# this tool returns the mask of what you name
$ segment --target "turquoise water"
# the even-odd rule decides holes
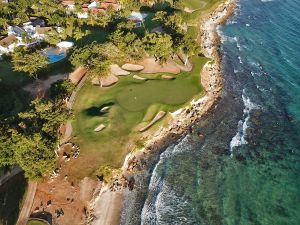
[[[61,52],[49,51],[51,52],[46,52],[47,57],[50,63],[54,63],[59,61],[63,59],[67,56],[66,52]]]
[[[122,224],[194,224],[217,225],[223,224],[234,225],[296,225],[300,224],[300,112],[300,0],[239,0],[236,13],[220,31],[222,38],[222,60],[225,83],[224,95],[211,115],[194,125],[190,132],[175,143],[163,150],[162,154],[149,160],[153,165],[150,170],[136,176],[136,189],[128,193],[122,218]]]

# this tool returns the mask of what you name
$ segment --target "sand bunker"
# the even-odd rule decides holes
[[[105,127],[105,125],[103,124],[101,124],[94,129],[95,132],[99,132],[103,130]]]
[[[134,64],[127,63],[123,65],[122,68],[122,69],[130,71],[140,71],[144,69],[144,66],[135,64]]]
[[[141,77],[137,75],[134,75],[133,78],[139,80],[143,80],[143,81],[147,80],[147,78]]]
[[[99,78],[93,78],[92,80],[92,84],[94,85],[98,85],[102,87],[107,87],[111,86],[116,83],[118,82],[118,78],[115,75],[111,74],[111,75]]]
[[[162,65],[157,61],[156,62],[154,57],[148,57],[139,62],[139,64],[144,66],[144,69],[140,72],[145,73],[166,73],[179,74],[181,70],[180,69],[173,60],[167,60],[167,62]]]
[[[156,114],[156,115],[148,125],[138,130],[141,132],[143,132],[147,130],[158,121],[163,118],[166,114],[166,112],[162,111],[161,111]]]
[[[111,73],[117,76],[126,76],[130,74],[131,73],[127,71],[122,69],[123,68],[118,67],[120,66],[116,64],[113,64],[109,67],[111,67]]]
[[[162,75],[161,78],[165,80],[172,80],[176,78],[174,76],[166,75]]]

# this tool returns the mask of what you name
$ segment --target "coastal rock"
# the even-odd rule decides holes
[[[131,71],[140,71],[144,69],[144,66],[135,64],[125,63],[127,64],[122,65],[122,67],[120,67],[124,70]]]

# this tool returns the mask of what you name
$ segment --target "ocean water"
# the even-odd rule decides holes
[[[222,37],[222,66],[225,84],[223,97],[211,114],[199,123],[194,125],[192,130],[185,136],[167,148],[159,155],[149,161],[153,163],[152,170],[136,175],[136,188],[127,194],[121,224],[158,224],[165,225],[169,224],[230,225],[300,225],[300,80],[300,0],[239,0],[235,15],[219,30]]]

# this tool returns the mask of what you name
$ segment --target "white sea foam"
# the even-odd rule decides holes
[[[162,215],[171,213],[170,212],[174,212],[175,208],[177,207],[181,208],[186,204],[185,200],[175,195],[176,193],[172,193],[172,190],[165,183],[162,177],[161,178],[161,173],[164,168],[164,164],[166,160],[175,155],[180,154],[184,152],[192,150],[192,147],[188,143],[190,140],[190,136],[188,135],[180,141],[177,145],[173,145],[167,148],[160,156],[159,162],[156,164],[151,177],[148,190],[148,195],[142,210],[141,219],[141,224],[167,224],[162,221]],[[180,221],[183,222],[178,224],[185,224],[184,221],[188,219],[181,216]],[[176,207],[174,206],[174,202],[176,202]]]
[[[248,96],[246,95],[245,90],[243,90],[242,99],[245,107],[243,111],[243,119],[238,122],[237,131],[236,135],[233,137],[230,143],[230,148],[231,152],[232,152],[234,148],[243,145],[248,144],[247,140],[246,139],[246,133],[249,126],[250,114],[251,110],[260,108],[260,106],[252,102]]]
[[[238,56],[238,57],[240,64],[244,64],[243,63],[240,56]]]

